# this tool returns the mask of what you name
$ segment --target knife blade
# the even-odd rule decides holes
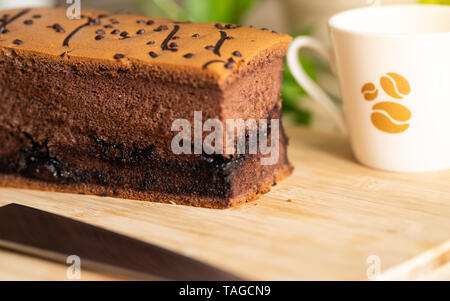
[[[95,226],[71,219],[60,215],[13,203],[0,208],[0,247],[66,264],[67,256],[76,255],[81,259],[82,267],[91,270],[112,274],[116,273],[122,276],[130,276],[136,279],[155,279],[155,276],[168,280],[204,280],[233,281],[242,280],[237,276],[201,262],[152,244],[148,243]]]

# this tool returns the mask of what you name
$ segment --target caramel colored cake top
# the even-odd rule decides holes
[[[211,73],[220,80],[227,78],[230,74],[238,72],[255,56],[273,47],[281,47],[286,48],[291,40],[291,36],[279,34],[270,30],[245,27],[227,24],[178,22],[172,20],[129,14],[118,14],[94,11],[82,11],[81,19],[69,19],[66,15],[66,8],[33,8],[31,9],[17,9],[0,12],[0,48],[10,48],[55,56],[58,59],[82,59],[101,60],[116,64],[122,64],[136,61],[147,65],[200,70]]]

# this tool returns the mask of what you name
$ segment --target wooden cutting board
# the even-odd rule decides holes
[[[280,183],[258,201],[227,210],[216,210],[92,196],[0,188],[0,205],[15,202],[73,218],[159,245],[206,262],[252,280],[367,280],[369,276],[378,275],[378,279],[450,279],[450,171],[418,174],[391,173],[367,168],[357,163],[352,156],[347,138],[337,135],[318,133],[295,127],[288,127],[288,134],[291,138],[289,152],[296,171],[291,177]],[[7,251],[0,250],[0,279],[24,279],[65,280],[67,267]],[[82,280],[115,279],[114,276],[82,271]]]

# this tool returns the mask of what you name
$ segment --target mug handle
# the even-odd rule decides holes
[[[316,51],[324,57],[325,57],[333,70],[334,66],[328,51],[324,48],[320,42],[314,38],[301,36],[293,40],[289,48],[287,55],[287,62],[293,76],[306,92],[315,100],[323,106],[343,133],[347,135],[347,129],[343,112],[331,99],[306,73],[300,63],[298,57],[298,52],[303,48],[309,48]]]

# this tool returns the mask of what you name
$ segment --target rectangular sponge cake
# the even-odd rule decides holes
[[[281,89],[283,58],[292,37],[267,30],[225,24],[180,22],[130,14],[116,14],[84,10],[80,19],[68,19],[65,8],[35,8],[0,11],[0,184],[4,186],[90,194],[216,208],[224,208],[255,199],[293,171],[286,155],[287,140],[281,125],[279,139],[279,160],[273,165],[261,165],[262,154],[174,154],[170,144],[177,133],[171,130],[173,122],[178,119],[194,120],[194,111],[201,112],[203,120],[215,119],[224,124],[229,119],[273,120],[281,118]]]

